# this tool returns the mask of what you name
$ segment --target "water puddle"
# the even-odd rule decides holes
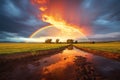
[[[98,56],[93,55],[89,53],[85,52],[75,48],[71,49],[73,50],[66,49],[64,50],[60,53],[53,55],[49,57],[44,58],[33,62],[29,64],[25,64],[21,65],[21,64],[17,66],[14,66],[14,70],[11,71],[9,75],[10,76],[9,79],[14,80],[75,80],[76,75],[75,70],[74,64],[74,60],[76,56],[82,56],[87,58],[87,62],[88,61],[94,64],[95,68],[103,75],[106,77],[114,78],[114,79],[115,80],[116,80],[115,78],[118,78],[116,79],[120,78],[119,76],[120,72],[120,62],[115,61]]]

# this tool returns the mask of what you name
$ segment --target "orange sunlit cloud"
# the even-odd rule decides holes
[[[79,22],[79,20],[80,16],[76,14],[78,13],[74,12],[76,11],[76,7],[78,7],[77,5],[73,5],[70,10],[69,7],[64,3],[68,0],[58,0],[60,1],[56,0],[58,1],[52,0],[31,0],[32,3],[37,6],[37,8],[43,13],[39,14],[38,14],[43,21],[48,23],[51,25],[48,25],[56,28],[60,30],[62,32],[56,33],[55,33],[54,37],[58,36],[56,37],[67,38],[65,39],[69,38],[76,39],[83,38],[83,37],[87,39],[85,35],[86,32],[88,35],[88,30],[86,29],[85,31],[83,27],[82,29],[80,25],[79,27],[77,24],[74,23]],[[35,32],[30,36],[31,38],[35,38],[34,37],[36,34],[38,34],[39,33]],[[54,28],[52,31],[54,32]],[[45,27],[47,27],[46,25]],[[37,33],[35,34],[34,33],[35,33]]]

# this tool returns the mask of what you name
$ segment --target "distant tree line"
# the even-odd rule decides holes
[[[72,44],[73,43],[78,43],[77,39],[75,42],[73,39],[67,39],[66,43]],[[52,39],[47,39],[46,38],[45,43],[52,43]],[[56,39],[55,43],[61,43],[59,39]]]
[[[76,39],[75,41],[72,39],[67,39],[66,42],[62,42],[65,43],[71,44],[74,43],[74,44],[81,43],[88,43],[95,44],[95,41],[87,42],[78,42]],[[52,43],[52,39],[47,39],[46,38],[45,43]],[[61,39],[56,39],[55,43],[61,43],[60,40]]]
[[[46,38],[45,43],[51,43],[52,41],[52,39],[47,39]]]

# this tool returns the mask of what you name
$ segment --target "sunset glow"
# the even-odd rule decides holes
[[[0,80],[120,80],[120,0],[0,0]]]
[[[64,41],[68,39],[75,39],[75,40],[79,39],[79,40],[81,39],[88,40],[84,33],[86,31],[82,29],[80,29],[80,27],[74,24],[68,23],[64,18],[63,9],[65,8],[61,5],[64,3],[56,3],[59,5],[53,5],[55,6],[51,5],[52,6],[48,7],[49,3],[49,0],[32,0],[31,2],[35,5],[37,5],[37,7],[41,12],[42,10],[42,14],[38,15],[40,20],[41,18],[42,20],[43,21],[50,24],[51,25],[45,26],[41,29],[41,28],[33,33],[30,37],[31,38],[38,38],[40,41],[41,37],[43,40],[44,42],[44,40],[49,38],[54,39],[60,38],[62,42],[63,41]],[[37,37],[35,36],[39,34],[40,36],[40,32],[44,30],[44,33],[46,29],[50,27],[53,27],[53,30],[48,32],[54,33],[54,35],[45,37],[43,36],[42,36]],[[54,32],[54,28],[58,29],[59,30],[58,32]]]

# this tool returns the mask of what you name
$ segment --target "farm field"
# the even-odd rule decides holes
[[[103,51],[113,53],[120,53],[120,42],[108,42],[106,43],[94,43],[96,44],[86,43],[74,44],[76,46],[80,48],[91,49],[92,50]]]
[[[32,52],[40,50],[45,50],[54,49],[66,46],[69,44],[48,44],[34,43],[0,43],[0,55],[5,54],[12,54],[22,52]]]
[[[93,44],[89,43],[81,43],[71,45],[67,44],[50,44],[30,43],[1,43],[0,46],[0,53],[1,51],[0,60],[0,65],[2,65],[0,69],[2,75],[0,75],[0,80],[13,80],[15,77],[15,80],[29,80],[27,79],[31,78],[31,80],[42,80],[44,77],[46,80],[50,80],[52,79],[57,80],[55,79],[62,80],[70,80],[72,77],[72,80],[81,79],[87,76],[88,74],[87,78],[88,80],[91,78],[93,78],[97,80],[115,80],[112,78],[119,79],[120,79],[119,75],[120,69],[119,58],[117,55],[106,55],[101,53],[101,51],[113,52],[109,54],[118,53],[119,55],[119,46],[120,48],[119,42],[114,42],[116,43],[111,42],[113,43],[97,43]],[[81,48],[90,49],[94,52],[92,53],[91,51],[90,53],[81,49]],[[92,55],[95,54],[94,51],[95,50],[96,50],[98,54],[102,54],[100,55]],[[113,72],[110,73],[111,70],[116,72],[116,74],[112,73]],[[105,69],[106,67],[106,70],[103,70],[103,64]],[[3,54],[11,54],[9,55],[1,55]],[[83,76],[79,75],[81,74],[85,74]],[[71,71],[75,73],[74,74],[72,73],[71,75]],[[48,74],[44,74],[46,73],[46,70]],[[98,76],[93,76],[93,75],[97,75]],[[21,76],[20,74],[22,74],[22,78]],[[106,58],[104,57],[109,57],[107,58]],[[108,58],[110,58],[112,59],[108,59]],[[66,75],[63,74],[66,73]],[[73,46],[78,46],[76,47]],[[35,55],[34,53],[35,50]],[[21,52],[19,53],[16,52]],[[16,53],[15,55],[13,54]],[[23,55],[22,53],[23,51]],[[99,71],[100,69],[100,73]],[[32,73],[32,77],[31,75]]]

